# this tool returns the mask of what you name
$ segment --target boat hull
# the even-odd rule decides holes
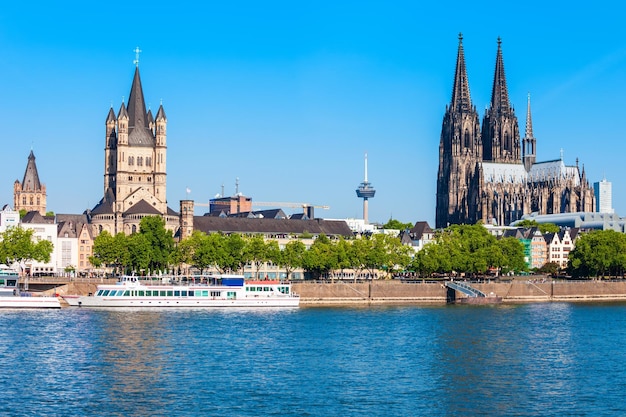
[[[237,307],[249,308],[256,307],[299,307],[299,297],[261,298],[227,299],[217,299],[189,298],[157,298],[143,297],[139,298],[127,297],[107,297],[85,296],[63,296],[64,300],[71,306],[78,307],[147,307],[152,308],[156,307],[171,308],[214,308]]]
[[[58,298],[54,297],[27,297],[15,296],[13,297],[0,297],[0,308],[16,309],[17,308],[29,308],[33,309],[40,308],[62,308]]]

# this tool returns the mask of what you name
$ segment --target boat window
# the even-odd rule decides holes
[[[172,290],[168,290],[167,292],[167,296],[170,297],[174,296],[173,295],[173,291]]]
[[[194,296],[194,292],[195,291],[192,290],[188,291],[188,295],[189,297],[193,297]]]
[[[209,292],[208,290],[202,290],[202,295],[203,297],[207,297]]]
[[[150,297],[152,293],[152,292],[151,290],[147,290],[146,291],[145,290],[146,296]]]
[[[262,291],[262,287],[256,287],[256,291]]]
[[[103,290],[98,290],[96,294],[96,296],[101,296],[103,292]]]
[[[187,291],[181,291],[181,296],[186,297],[187,295]]]
[[[161,290],[160,292],[160,296],[162,297],[166,296],[166,292],[165,290]]]
[[[138,292],[138,296],[142,296],[141,297],[145,296],[145,294],[143,290],[139,290]]]
[[[211,291],[210,293],[211,297],[219,297],[221,296],[221,292],[219,291]]]
[[[175,290],[177,291],[174,291],[174,296],[179,297],[181,295],[179,290]]]
[[[0,285],[4,285],[3,286],[5,285],[5,280],[4,279],[0,279]]]
[[[269,287],[265,287],[264,286],[263,291],[270,291],[270,288]]]
[[[104,290],[103,294],[101,295],[103,296],[107,296],[109,294],[110,290]]]

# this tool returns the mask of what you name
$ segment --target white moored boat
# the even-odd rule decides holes
[[[188,283],[155,285],[142,283],[136,276],[125,276],[117,284],[109,285],[99,285],[95,294],[86,296],[67,295],[63,297],[70,306],[85,307],[217,307],[299,307],[299,296],[291,292],[291,284],[274,280],[245,280],[243,276],[238,275],[204,276],[200,283]]]
[[[27,292],[20,292],[18,285],[19,276],[18,273],[10,269],[4,265],[0,265],[0,308],[62,308],[57,297],[41,296],[34,296]]]

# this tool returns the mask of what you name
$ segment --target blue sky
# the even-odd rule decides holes
[[[258,201],[306,202],[331,207],[315,214],[329,218],[362,217],[362,202],[354,193],[363,178],[363,155],[368,152],[370,181],[378,191],[368,208],[370,221],[386,222],[391,216],[405,222],[434,221],[439,136],[445,107],[450,101],[459,32],[462,32],[472,99],[481,116],[490,99],[498,35],[501,39],[509,93],[523,133],[525,126],[527,93],[531,93],[533,125],[539,161],[559,158],[561,148],[568,165],[579,158],[592,182],[605,177],[613,183],[613,207],[623,216],[626,212],[624,165],[626,150],[626,48],[623,33],[625,6],[615,1],[591,8],[545,2],[452,2],[270,2],[33,2],[5,4],[0,14],[0,111],[2,159],[0,163],[0,204],[13,204],[13,181],[22,179],[31,147],[36,155],[40,179],[47,185],[48,209],[58,213],[79,213],[94,206],[103,195],[105,119],[111,104],[116,112],[129,93],[134,69],[134,48],[139,45],[141,77],[146,101],[155,112],[161,100],[168,118],[168,205],[177,210],[188,186],[195,201],[206,202],[224,188],[227,195],[234,194],[237,177],[240,191]]]

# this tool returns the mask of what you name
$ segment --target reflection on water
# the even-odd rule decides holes
[[[362,415],[373,416],[544,415],[626,415],[623,393],[625,379],[626,306],[622,304],[545,304],[482,306],[341,308],[303,308],[296,310],[107,310],[65,309],[58,311],[0,311],[0,360],[6,372],[0,373],[0,415],[125,416],[133,415],[194,416],[219,415],[245,416],[268,415],[297,416]]]

